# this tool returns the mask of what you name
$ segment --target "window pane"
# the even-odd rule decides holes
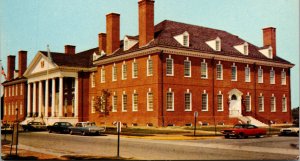
[[[148,110],[151,111],[153,110],[153,94],[154,93],[150,92],[148,94],[148,100],[147,98],[148,102]]]
[[[173,75],[173,59],[168,58],[166,59],[167,67],[167,72],[166,70],[167,73],[165,74],[169,75]]]
[[[217,95],[218,109],[218,111],[222,111],[223,109],[223,95]]]
[[[263,83],[263,70],[262,69],[258,69],[258,83]]]
[[[113,96],[113,111],[117,111],[117,96]]]
[[[207,63],[203,62],[201,64],[201,78],[207,78]]]
[[[148,76],[152,76],[153,72],[153,61],[150,59],[149,58],[147,62],[148,64],[148,69],[147,70]]]
[[[271,97],[271,111],[274,112],[276,111],[276,106],[275,97]]]
[[[127,95],[123,95],[123,101],[122,99],[123,102],[123,106],[122,104],[123,111],[127,111]]]
[[[133,94],[133,111],[137,111],[138,109],[138,94]]]
[[[259,111],[264,111],[264,102],[263,104],[264,99],[263,96],[259,96],[259,100],[258,98],[259,104]]]
[[[123,69],[122,74],[122,79],[127,79],[127,64],[123,64],[123,68],[121,69]]]
[[[282,111],[285,112],[287,111],[286,104],[286,97],[283,97],[282,100]]]
[[[207,94],[202,94],[202,111],[206,111],[207,109]]]
[[[281,83],[282,85],[286,85],[286,72],[284,71],[282,71],[281,76]]]
[[[247,67],[245,69],[245,82],[250,82],[250,69],[251,68]]]
[[[133,64],[133,78],[137,78],[138,76],[138,65],[135,61]]]
[[[191,110],[191,94],[189,93],[185,93],[185,110]]]
[[[191,76],[191,62],[190,61],[186,61],[185,59],[184,64],[184,76]]]
[[[236,80],[237,79],[236,76],[237,75],[236,71],[237,73],[236,68],[237,70],[236,66],[232,66],[232,73],[231,78],[232,80]]]
[[[251,107],[250,104],[251,102],[250,97],[248,94],[245,99],[246,107],[246,111],[251,111]]]
[[[222,65],[221,64],[217,64],[217,79],[221,80],[222,78]]]
[[[168,92],[167,95],[167,110],[172,110],[173,108],[173,93],[172,92]]]

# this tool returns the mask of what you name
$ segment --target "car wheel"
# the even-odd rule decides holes
[[[100,135],[100,132],[96,132],[95,135],[98,136]]]
[[[50,131],[49,129],[49,133],[52,133],[51,129]]]
[[[227,139],[231,137],[228,135],[223,136]]]
[[[243,139],[244,138],[244,134],[243,133],[239,133],[237,137],[239,139]]]
[[[84,132],[83,130],[81,134],[83,135],[81,136],[83,136],[87,135],[86,134],[85,130]]]
[[[71,130],[69,131],[70,135],[73,135],[73,131]]]

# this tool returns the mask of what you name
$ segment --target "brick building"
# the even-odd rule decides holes
[[[15,70],[15,56],[10,54],[7,58],[7,76],[6,80],[3,84],[4,90],[4,104],[3,108],[4,114],[3,121],[4,121],[10,124],[15,121],[16,121],[16,116],[18,112],[18,120],[24,120],[26,115],[26,108],[25,110],[26,104],[26,100],[27,96],[26,94],[27,90],[26,86],[27,82],[27,80],[23,75],[27,67],[27,51],[19,51],[18,56],[18,70]]]
[[[106,32],[98,35],[98,47],[75,54],[75,46],[66,45],[64,53],[39,51],[29,66],[24,75],[28,79],[27,104],[27,120],[40,119],[48,124],[58,121],[68,121],[74,123],[78,121],[94,121],[99,124],[104,122],[108,125],[112,125],[117,120],[129,126],[181,126],[193,124],[195,111],[199,112],[198,119],[201,123],[212,124],[232,124],[239,121],[262,125],[271,120],[276,123],[282,123],[291,122],[290,70],[294,65],[278,56],[276,52],[276,29],[272,27],[263,28],[263,46],[259,47],[225,31],[166,20],[154,26],[154,0],[139,0],[138,9],[139,35],[133,36],[127,35],[120,41],[120,15],[116,13],[106,14]],[[107,90],[110,95],[106,99],[102,99],[103,106],[99,107],[98,98],[103,98],[103,90]]]

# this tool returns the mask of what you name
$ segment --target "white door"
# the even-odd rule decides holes
[[[237,117],[241,116],[241,100],[237,98],[237,96],[236,95],[232,95],[229,108],[229,116],[232,117]]]

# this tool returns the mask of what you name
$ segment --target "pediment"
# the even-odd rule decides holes
[[[28,67],[29,68],[25,71],[24,76],[27,77],[34,74],[38,73],[47,72],[45,71],[50,70],[56,68],[56,64],[50,61],[48,57],[45,56],[41,53],[39,51]]]
[[[237,99],[241,99],[241,98],[243,94],[240,90],[236,89],[232,89],[232,91],[231,89],[228,93],[230,99],[232,95],[235,95],[239,98]]]

